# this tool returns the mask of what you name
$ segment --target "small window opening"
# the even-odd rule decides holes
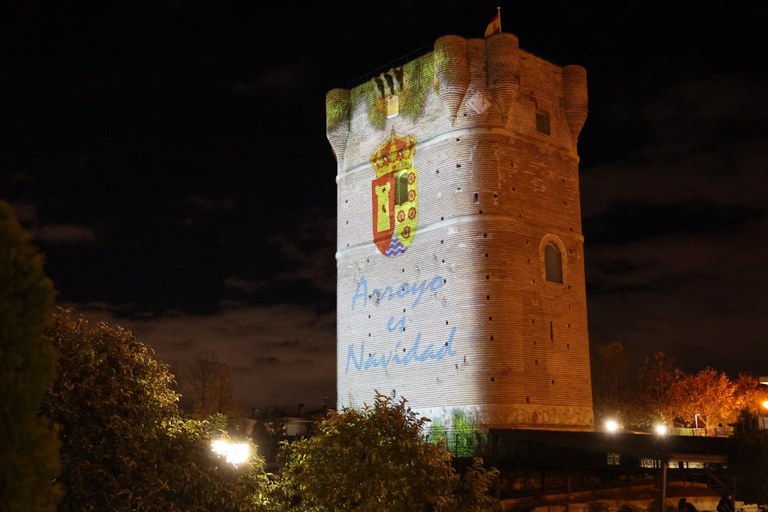
[[[548,135],[550,134],[550,116],[548,112],[542,111],[536,111],[536,130],[541,133]]]
[[[560,251],[556,245],[550,243],[546,245],[544,252],[546,280],[550,282],[559,283],[563,283],[562,259]]]

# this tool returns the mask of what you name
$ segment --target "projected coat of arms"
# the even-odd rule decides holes
[[[377,176],[372,182],[372,226],[374,242],[382,254],[390,257],[404,253],[412,243],[416,230],[418,218],[417,168],[412,165],[415,152],[416,138],[410,135],[403,137],[397,136],[393,128],[390,136],[371,155],[370,162]]]

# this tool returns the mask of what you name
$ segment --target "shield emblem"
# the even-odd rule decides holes
[[[371,184],[372,204],[372,227],[374,243],[384,256],[394,256],[404,253],[411,244],[418,224],[418,211],[417,170],[412,164],[416,139],[412,136],[398,137],[393,130],[391,135],[378,150],[371,155],[371,163],[377,174],[377,178],[373,179]]]

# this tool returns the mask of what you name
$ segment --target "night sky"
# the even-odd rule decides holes
[[[269,3],[162,0],[151,2],[30,2],[14,0],[0,8],[0,198],[10,203],[46,258],[46,269],[58,291],[59,304],[130,329],[175,370],[183,394],[188,394],[190,364],[200,354],[211,352],[229,366],[238,404],[248,407],[335,404],[336,163],[325,135],[325,92],[336,87],[352,87],[401,60],[427,52],[440,35],[481,37],[498,3],[475,1]],[[651,1],[584,6],[579,2],[503,2],[502,30],[518,35],[521,48],[558,65],[579,64],[587,69],[590,110],[579,144],[590,341],[592,346],[621,341],[631,356],[640,358],[662,349],[690,373],[709,366],[735,377],[741,371],[768,376],[768,66],[766,62],[768,3],[744,1],[719,4]]]

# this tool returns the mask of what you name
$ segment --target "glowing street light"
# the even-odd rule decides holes
[[[234,443],[221,439],[212,441],[211,445],[212,451],[221,457],[224,457],[226,461],[234,466],[236,466],[247,461],[250,456],[250,447],[248,443]]]
[[[663,424],[656,424],[654,427],[654,431],[655,431],[657,435],[663,436],[667,434],[668,432],[667,426]]]
[[[608,432],[615,432],[619,430],[619,425],[617,421],[612,419],[610,419],[605,422],[605,427]]]
[[[768,399],[758,405],[758,429],[763,430],[768,429],[768,423],[767,418],[762,413],[760,406],[768,410]]]

